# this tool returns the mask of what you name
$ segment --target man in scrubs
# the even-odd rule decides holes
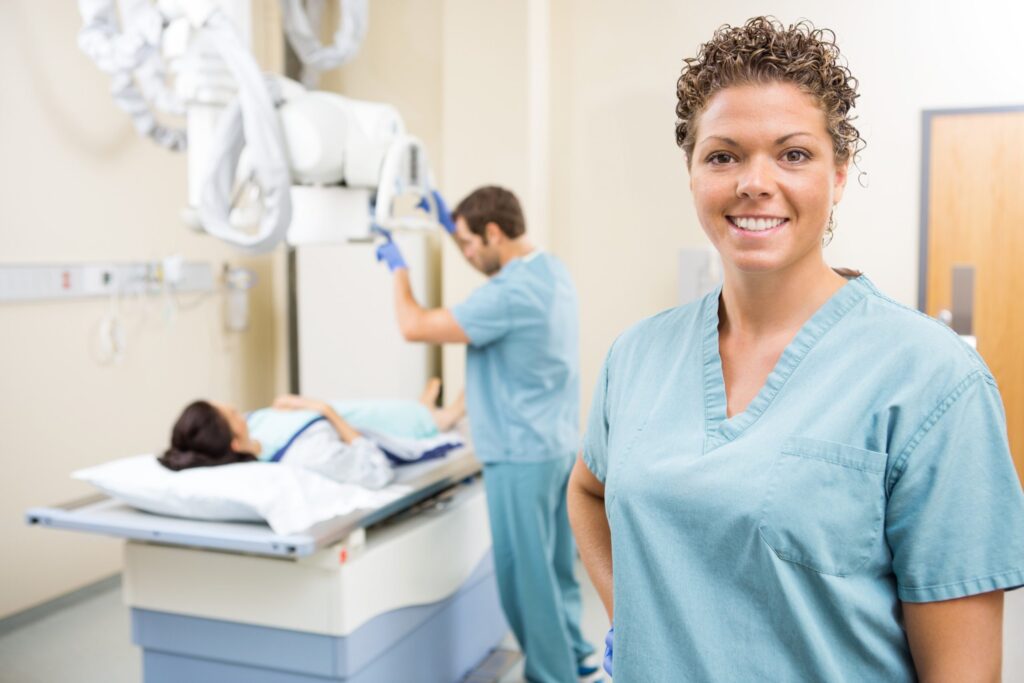
[[[400,330],[408,341],[467,344],[467,406],[477,458],[483,463],[498,585],[504,612],[524,654],[526,679],[546,683],[569,683],[598,671],[583,661],[594,649],[582,639],[579,626],[581,604],[579,588],[573,572],[575,545],[568,522],[565,495],[578,438],[579,393],[577,296],[566,268],[557,258],[536,248],[527,237],[524,218],[518,199],[506,189],[492,186],[475,189],[450,215],[439,194],[434,194],[443,223],[470,264],[490,279],[454,308],[423,309],[413,296],[406,264],[396,244],[389,239],[378,249],[378,260],[386,262],[394,277],[395,307]]]

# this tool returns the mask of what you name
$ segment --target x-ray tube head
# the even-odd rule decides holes
[[[397,111],[389,105],[356,101],[328,92],[309,92],[288,100],[280,109],[280,118],[289,154],[293,180],[299,184],[328,185],[343,183],[350,187],[377,188],[387,151],[394,140],[404,132],[404,125]]]
[[[348,120],[333,103],[314,92],[287,102],[280,108],[279,113],[288,150],[293,179],[297,183],[326,185],[339,184],[343,179],[344,165],[348,132]]]

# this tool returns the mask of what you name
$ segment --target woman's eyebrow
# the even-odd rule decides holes
[[[701,140],[700,145],[710,140],[717,140],[723,143],[731,146],[738,147],[738,143],[734,140],[725,136],[711,135]]]
[[[710,135],[703,139],[699,144],[702,144],[711,140],[716,140],[724,144],[735,147],[739,147],[739,143],[729,137],[717,135]],[[799,131],[790,133],[776,139],[774,143],[776,145],[781,145],[792,138],[800,136],[805,136],[814,137],[811,133],[803,131]]]
[[[779,138],[775,142],[776,145],[780,145],[784,143],[791,138],[798,136],[811,136],[811,133],[801,131],[797,132],[790,133]]]

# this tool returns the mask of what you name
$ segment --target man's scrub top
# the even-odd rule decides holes
[[[576,290],[564,265],[553,256],[539,250],[511,261],[451,312],[470,340],[467,352],[466,401],[476,455],[483,463],[512,462],[535,462],[572,457],[578,447],[579,425],[578,319]]]
[[[1009,453],[1004,413],[994,379],[979,356],[946,327],[881,295],[863,275],[848,282],[802,327],[746,410],[728,419],[718,340],[719,289],[695,303],[661,313],[632,327],[612,345],[596,389],[583,448],[585,464],[604,485],[613,546],[615,629],[614,672],[622,681],[910,681],[916,677],[901,617],[901,603],[946,600],[1024,584],[1024,496]]]

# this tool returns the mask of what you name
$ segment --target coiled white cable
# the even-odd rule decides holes
[[[212,41],[239,86],[237,97],[222,114],[217,126],[199,205],[199,220],[208,233],[250,252],[259,253],[268,251],[285,238],[291,218],[291,178],[283,136],[270,89],[276,86],[276,81],[265,79],[251,53],[246,49],[228,18],[217,10],[210,15],[203,28],[211,34]],[[260,190],[263,206],[258,229],[254,235],[244,232],[230,221],[238,161],[245,148],[252,164],[254,179]]]
[[[304,66],[302,80],[307,87],[315,86],[319,72],[335,68],[351,60],[358,51],[365,37],[368,26],[368,0],[340,0],[339,23],[331,44],[326,46],[319,41],[316,30],[324,13],[324,0],[289,0],[280,0],[284,19],[284,28],[288,41]]]
[[[123,18],[123,27],[113,0],[79,0],[79,10],[84,22],[78,37],[79,46],[101,70],[112,77],[111,91],[116,104],[131,117],[134,126],[140,134],[151,138],[161,146],[174,151],[182,151],[187,147],[185,130],[166,125],[157,120],[153,110],[174,115],[183,115],[184,105],[167,85],[166,72],[160,51],[160,44],[165,18],[151,0],[120,0],[120,11]]]

